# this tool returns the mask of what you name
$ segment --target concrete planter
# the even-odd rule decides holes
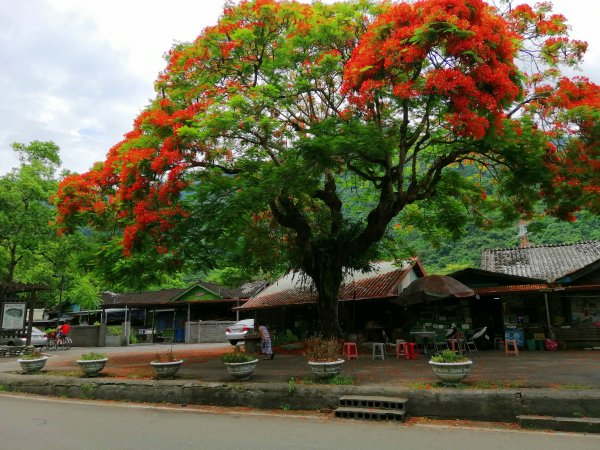
[[[337,361],[321,362],[312,361],[308,361],[308,363],[311,368],[313,375],[319,378],[328,378],[340,374],[343,364],[346,361],[343,359],[338,359]]]
[[[76,362],[83,371],[87,377],[94,377],[98,376],[100,371],[103,370],[109,358],[102,358],[104,359],[92,360],[77,360]]]
[[[257,359],[248,362],[230,363],[224,362],[228,372],[236,379],[241,380],[246,380],[250,378],[255,369],[259,359]]]
[[[432,366],[434,374],[440,378],[444,384],[456,384],[463,380],[470,372],[472,361],[466,361],[449,363],[429,361],[429,364]]]
[[[48,356],[43,356],[36,359],[18,359],[18,363],[19,362],[24,373],[32,373],[40,371],[45,365],[48,358]]]
[[[154,362],[154,361],[150,363],[153,368],[155,372],[156,378],[161,379],[172,379],[179,370],[184,360],[175,360],[177,361],[161,362]]]

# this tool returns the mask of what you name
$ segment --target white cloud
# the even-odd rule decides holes
[[[88,170],[95,161],[103,160],[106,152],[130,130],[133,120],[153,96],[153,82],[164,67],[163,54],[176,42],[193,40],[205,27],[216,23],[225,2],[221,0],[171,0],[167,2],[152,0],[29,0],[10,2],[10,7],[0,8],[0,84],[3,95],[0,104],[0,174],[18,163],[10,149],[10,143],[37,140],[52,140],[60,146],[63,167],[80,172]],[[573,29],[573,37],[589,41],[591,47],[582,71],[600,84],[600,38],[595,21],[600,15],[600,3],[596,0],[555,0],[555,10],[566,15]]]

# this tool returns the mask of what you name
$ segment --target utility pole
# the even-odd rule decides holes
[[[60,278],[60,288],[59,301],[58,308],[57,327],[59,323],[61,315],[61,309],[63,297],[64,285],[65,276],[62,274],[54,274],[53,277],[58,278]]]

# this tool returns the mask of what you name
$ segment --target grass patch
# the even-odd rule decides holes
[[[336,376],[330,378],[326,380],[327,384],[334,385],[351,385],[355,384],[353,378],[345,375],[334,375]]]
[[[565,390],[588,390],[593,389],[593,387],[589,385],[575,384],[566,384],[562,385],[552,385],[548,387],[552,389]]]
[[[312,385],[317,384],[340,385],[354,385],[355,383],[353,378],[345,375],[336,375],[329,378],[322,379],[315,377],[304,377],[299,379],[292,377],[288,382],[288,394],[293,396],[296,392],[298,385]]]
[[[486,380],[476,380],[474,381],[466,381],[453,384],[445,384],[441,381],[437,382],[415,382],[406,384],[407,388],[415,390],[426,390],[438,388],[448,388],[465,389],[482,390],[505,389],[519,389],[525,387],[520,383],[502,383]]]
[[[410,382],[412,383],[407,383],[406,385],[409,389],[418,390],[428,390],[432,388],[433,387],[431,383],[421,382]]]
[[[42,375],[51,376],[60,376],[73,377],[77,378],[81,377],[82,372],[79,370],[74,370],[70,371],[64,370],[63,371],[59,370],[53,370],[51,371],[45,370],[39,373]]]
[[[470,388],[475,389],[480,389],[484,390],[489,389],[498,389],[498,384],[494,382],[485,380],[479,380],[477,381],[468,383]]]
[[[128,379],[140,379],[149,378],[141,374],[134,373],[130,373],[126,375],[127,380]]]
[[[84,397],[90,398],[94,398],[94,393],[98,387],[98,385],[93,383],[89,383],[87,384],[83,384],[81,387],[82,392]]]

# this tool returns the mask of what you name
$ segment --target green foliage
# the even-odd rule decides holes
[[[57,182],[54,176],[60,162],[58,155],[58,148],[54,143],[34,141],[27,145],[18,143],[12,145],[13,150],[19,154],[20,166],[0,177],[0,263],[0,277],[5,281],[12,281],[18,273],[18,266],[25,267],[36,265],[37,259],[43,257],[47,241],[52,239],[52,230],[49,224],[55,215],[54,208],[49,203],[49,198],[55,191]],[[19,276],[20,281],[29,281],[25,277]]]
[[[89,352],[81,355],[79,359],[84,361],[101,360],[106,358],[106,355],[101,353],[95,352]]]
[[[332,377],[326,379],[327,384],[334,385],[353,385],[354,381],[352,377],[344,375],[339,374]]]
[[[452,363],[469,361],[469,359],[462,355],[454,352],[451,350],[447,349],[431,357],[431,361],[441,363]]]
[[[100,304],[100,288],[92,278],[90,275],[82,275],[73,281],[73,286],[69,292],[71,298],[76,299],[76,303],[79,304],[82,310],[92,310],[97,309]]]
[[[277,334],[272,340],[273,347],[274,346],[278,346],[288,344],[295,343],[300,341],[300,338],[294,334],[291,330],[287,329],[286,330],[284,334]]]
[[[240,363],[253,361],[258,359],[258,355],[253,353],[249,353],[238,351],[231,352],[225,353],[220,356],[220,360],[225,363]]]
[[[238,287],[247,282],[253,279],[255,274],[250,271],[245,267],[224,267],[222,268],[213,270],[207,274],[204,278],[205,281],[212,282],[224,287],[231,287],[233,288]]]
[[[294,377],[292,377],[288,382],[287,392],[289,396],[294,396],[297,390],[297,385],[296,381]]]
[[[21,356],[20,359],[27,360],[32,360],[39,359],[43,356],[41,350],[35,348],[30,352]]]
[[[172,254],[158,255],[155,252],[151,253],[137,252],[129,257],[123,256],[123,246],[120,240],[120,236],[109,236],[104,233],[94,233],[93,237],[94,243],[86,257],[88,268],[103,282],[103,286],[123,292],[139,291],[148,289],[153,286],[162,286],[171,282],[173,272],[181,269],[181,261],[176,261]]]
[[[442,233],[432,240],[432,234],[426,234],[421,230],[414,227],[404,227],[394,230],[396,250],[389,253],[391,256],[400,254],[417,255],[429,273],[444,274],[453,272],[468,267],[479,268],[481,252],[485,249],[515,247],[519,245],[518,235],[519,231],[516,223],[511,226],[507,227],[499,223],[497,227],[492,225],[482,228],[472,225],[465,227],[463,236],[456,239]],[[528,225],[529,239],[532,245],[543,245],[580,242],[600,239],[600,217],[587,212],[576,213],[577,220],[573,223],[539,215],[532,219]]]
[[[123,332],[122,326],[118,325],[115,325],[111,326],[107,326],[106,329],[106,335],[109,336],[120,336],[124,333]]]

